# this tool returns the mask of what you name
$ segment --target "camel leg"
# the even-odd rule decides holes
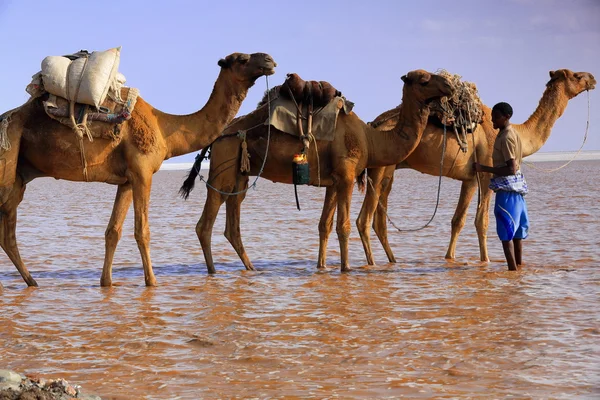
[[[141,176],[132,181],[133,200],[135,221],[134,224],[134,234],[142,260],[144,270],[145,282],[146,286],[156,286],[157,282],[152,269],[149,244],[150,240],[150,232],[148,218],[150,194],[151,190],[151,177]]]
[[[201,245],[209,275],[217,272],[216,271],[213,260],[211,246],[212,230],[220,208],[224,200],[223,196],[209,188],[207,192],[207,196],[201,217],[196,226],[196,233]]]
[[[226,201],[226,227],[224,235],[233,247],[242,261],[247,270],[255,270],[245,251],[242,241],[240,228],[241,208],[241,204],[245,198],[246,193],[240,193],[240,194],[228,197]],[[247,188],[248,184],[248,177],[244,176],[245,181],[243,185],[236,187],[235,191],[243,190]]]
[[[488,189],[490,178],[486,176],[485,179],[481,179],[482,190],[481,195],[481,205],[476,213],[475,224],[478,238],[480,253],[480,260],[484,262],[489,261],[487,246],[487,234],[489,222],[489,212],[493,190]]]
[[[349,262],[349,252],[348,245],[351,228],[350,217],[350,211],[352,192],[354,181],[354,176],[349,175],[347,176],[342,176],[340,180],[336,182],[337,200],[337,219],[336,230],[340,246],[341,266],[341,271],[344,272],[350,271]],[[354,165],[349,168],[346,168],[346,171],[355,171]]]
[[[393,175],[389,178],[383,178],[381,185],[381,191],[379,197],[379,207],[376,208],[373,219],[373,228],[379,240],[382,245],[390,263],[395,263],[397,262],[389,244],[387,228],[387,218],[386,214],[388,207],[388,198],[391,191],[394,177]]]
[[[319,231],[319,251],[317,268],[322,269],[326,268],[327,249],[328,239],[333,227],[333,218],[336,208],[336,200],[337,198],[334,186],[328,186],[326,189],[326,193],[323,208],[318,227]]]
[[[16,236],[17,212],[17,208],[23,198],[25,186],[19,178],[17,178],[7,201],[2,206],[0,213],[0,245],[13,263],[28,286],[39,286],[33,278],[22,260],[19,251]]]
[[[371,222],[379,201],[384,168],[374,168],[368,170],[368,179],[366,187],[366,194],[358,217],[356,221],[356,225],[360,235],[368,265],[375,265],[370,240],[370,228]]]
[[[118,185],[117,192],[110,220],[105,233],[105,256],[100,285],[104,287],[112,286],[112,265],[115,251],[122,234],[122,227],[133,198],[132,195],[132,188],[130,184]]]
[[[462,182],[461,187],[460,197],[451,222],[451,238],[445,258],[448,259],[455,259],[455,253],[458,237],[465,224],[468,208],[471,200],[477,188],[477,183],[476,179],[470,179],[472,180]]]

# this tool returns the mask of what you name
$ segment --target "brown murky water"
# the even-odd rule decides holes
[[[108,289],[98,287],[104,248],[104,233],[116,187],[41,179],[30,183],[20,210],[18,234],[22,254],[41,287],[28,290],[7,257],[3,254],[0,278],[5,287],[0,293],[0,367],[64,378],[106,398],[188,399],[201,398],[400,398],[600,398],[600,273],[598,161],[581,161],[551,175],[525,168],[531,191],[527,198],[532,224],[531,236],[524,244],[526,267],[518,273],[507,273],[491,216],[489,242],[492,263],[478,263],[478,248],[473,224],[474,202],[453,264],[444,261],[451,219],[459,191],[459,182],[443,180],[441,205],[432,227],[416,233],[390,232],[390,241],[400,263],[388,265],[380,244],[373,242],[377,266],[367,268],[355,227],[350,248],[353,273],[340,275],[338,245],[334,235],[330,243],[328,271],[315,270],[318,240],[317,225],[324,189],[299,187],[303,211],[295,211],[292,186],[260,181],[243,204],[242,230],[247,250],[259,271],[247,272],[222,234],[224,227],[224,206],[215,227],[213,250],[219,274],[208,277],[194,229],[207,191],[201,184],[186,203],[176,193],[185,172],[160,172],[155,176],[151,209],[152,255],[159,288],[145,288],[139,254],[133,236],[133,220],[129,215],[115,258],[114,281],[118,286]],[[435,202],[437,178],[399,170],[390,200],[390,214],[397,224],[412,228],[428,220]],[[362,196],[354,193],[353,219],[357,214]]]

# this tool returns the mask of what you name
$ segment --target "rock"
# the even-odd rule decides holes
[[[7,370],[0,370],[0,383],[3,382],[10,382],[20,384],[22,380],[20,375],[14,372]]]
[[[46,379],[42,378],[37,374],[30,374],[23,376],[7,370],[0,370],[0,400],[66,400],[70,399],[99,400],[103,400],[99,397],[94,395],[82,395],[80,392],[80,385],[70,384],[65,380],[61,378],[55,379]]]
[[[20,390],[20,385],[16,383],[0,382],[0,400],[2,400],[2,394],[6,391],[10,389],[14,390],[15,392],[19,392]]]

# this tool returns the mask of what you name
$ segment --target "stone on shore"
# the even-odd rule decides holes
[[[24,376],[12,371],[0,369],[0,400],[67,400],[72,399],[97,400],[101,400],[100,397],[93,395],[84,395],[81,391],[81,386],[69,384],[66,380],[61,378],[57,379],[45,379],[33,374]]]

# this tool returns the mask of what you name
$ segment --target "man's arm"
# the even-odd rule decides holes
[[[516,163],[514,159],[510,159],[506,162],[506,166],[500,167],[493,167],[482,165],[477,162],[473,163],[473,167],[476,172],[486,172],[494,174],[498,176],[504,176],[513,175],[517,173]]]

